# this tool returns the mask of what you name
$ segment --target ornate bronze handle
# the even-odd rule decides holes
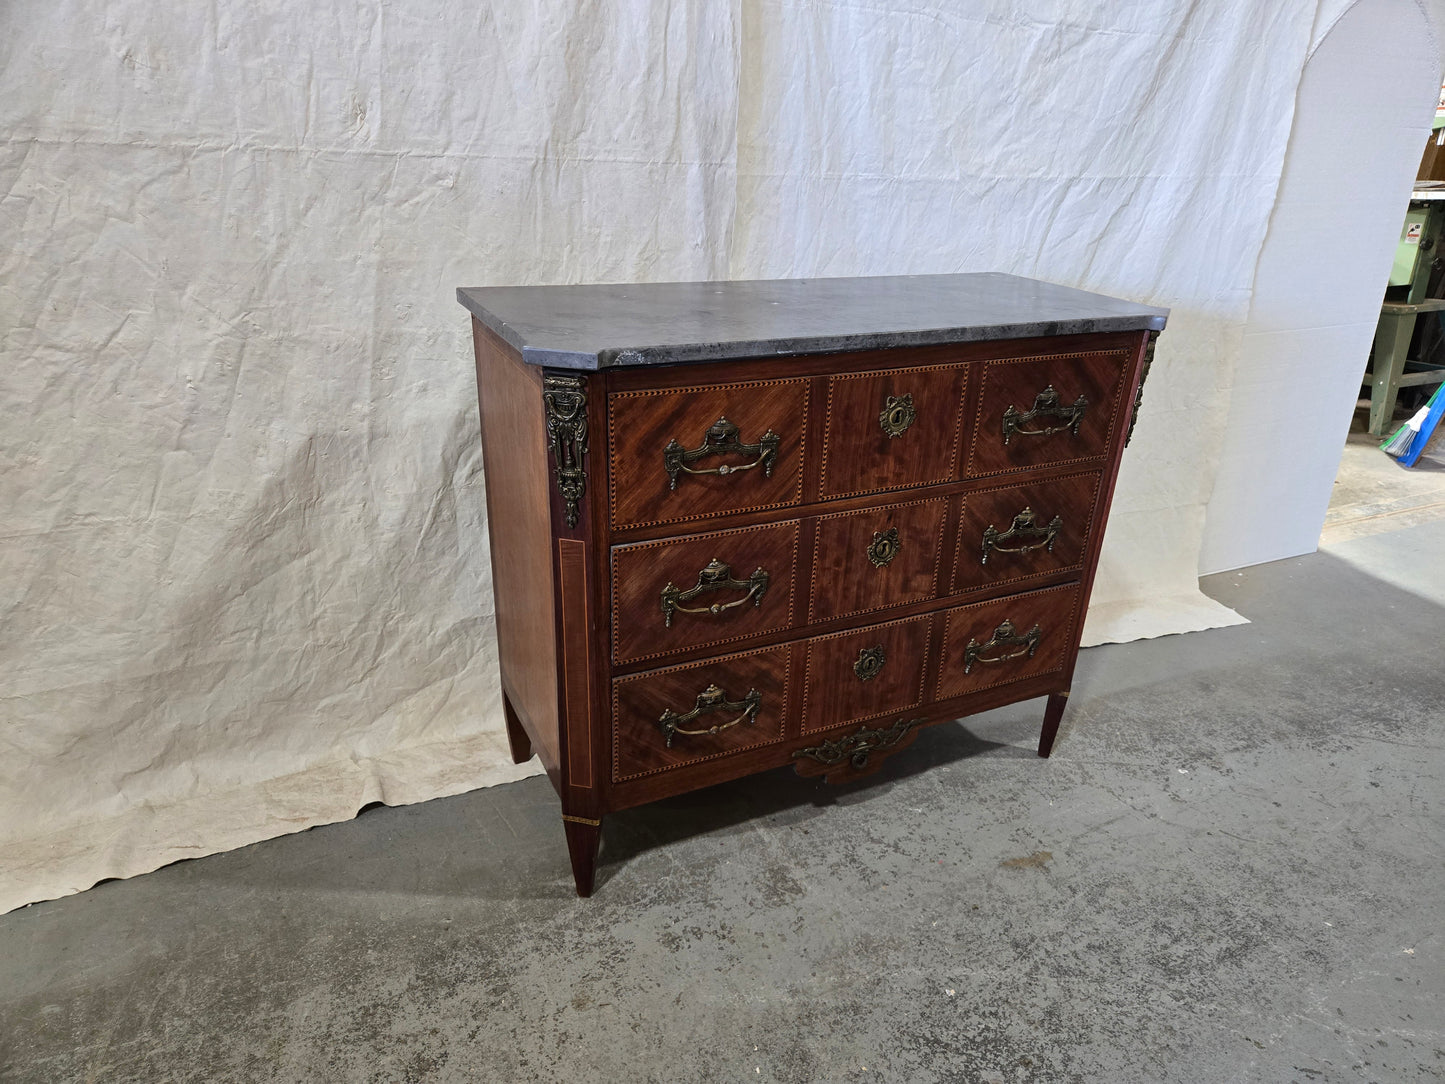
[[[800,748],[791,753],[793,757],[809,757],[828,767],[835,766],[847,760],[856,771],[866,767],[872,752],[885,750],[899,742],[911,728],[922,724],[926,720],[918,718],[910,720],[900,719],[887,729],[862,726],[854,733],[837,739],[825,740],[820,746]]]
[[[1004,619],[987,642],[979,643],[971,638],[965,650],[965,674],[969,674],[974,663],[1000,663],[1027,656],[1032,658],[1042,637],[1041,627],[1037,624],[1026,633],[1019,635],[1011,621]],[[996,648],[1013,648],[990,657],[983,653]]]
[[[884,532],[875,532],[866,552],[869,559],[876,569],[887,566],[897,555],[901,548],[899,533],[896,527],[890,527]]]
[[[715,735],[744,721],[754,722],[761,705],[761,694],[754,689],[750,690],[741,701],[729,701],[723,691],[715,685],[710,685],[696,696],[695,707],[685,714],[680,715],[670,709],[665,710],[657,723],[666,738],[666,747],[671,748],[674,736],[679,734],[692,736]],[[720,711],[736,711],[742,713],[727,722],[714,725],[704,729],[684,729],[684,725],[703,715]]]
[[[675,491],[680,473],[697,475],[708,474],[725,475],[753,469],[761,465],[769,478],[780,443],[780,437],[769,428],[755,445],[740,442],[738,426],[721,416],[706,432],[701,446],[690,450],[684,449],[675,438],[670,440],[663,451],[664,466],[670,478],[670,489]],[[704,457],[728,453],[758,456],[753,462],[735,465],[725,463],[713,468],[693,469],[690,464]]]
[[[890,439],[901,437],[916,419],[916,412],[911,393],[896,397],[889,395],[885,397],[884,405],[879,417],[879,426]]]
[[[880,673],[886,660],[886,655],[882,644],[873,647],[862,649],[853,667],[856,676],[863,681],[870,681]]]
[[[718,615],[724,611],[742,605],[750,600],[758,607],[770,581],[769,573],[761,568],[756,569],[746,581],[733,579],[730,567],[714,557],[698,574],[696,585],[683,591],[670,582],[662,589],[661,605],[667,627],[671,627],[674,612]],[[693,608],[681,605],[703,594],[728,589],[747,591],[744,596],[731,602]]]
[[[1063,405],[1056,390],[1050,385],[1036,396],[1032,410],[1020,413],[1011,403],[1004,411],[1002,422],[1003,443],[1007,446],[1013,434],[1046,436],[1067,430],[1077,437],[1089,401],[1082,394],[1070,405]],[[1039,417],[1061,418],[1062,424],[1036,429],[1023,428],[1026,424]]]
[[[1064,526],[1061,516],[1057,515],[1045,527],[1036,524],[1036,515],[1028,506],[1015,516],[1010,527],[1001,533],[991,524],[985,529],[982,538],[981,564],[987,564],[992,550],[1004,553],[1026,553],[1041,548],[1047,548],[1051,553],[1053,545]],[[1012,546],[1002,544],[1015,539],[1032,539],[1033,541]]]

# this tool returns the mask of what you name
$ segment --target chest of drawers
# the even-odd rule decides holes
[[[558,792],[578,893],[590,895],[603,817],[610,812],[783,765],[836,780],[859,777],[914,740],[924,725],[1047,695],[1039,755],[1048,756],[1066,700],[1114,483],[1153,345],[1167,311],[1015,277],[992,274],[761,282],[459,289],[459,300],[472,312],[502,689],[511,750],[518,763],[538,754]]]

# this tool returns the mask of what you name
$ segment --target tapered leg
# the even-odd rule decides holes
[[[520,764],[530,760],[533,755],[530,740],[505,693],[503,697],[504,715],[511,754],[515,763]]]
[[[601,819],[591,819],[564,815],[564,825],[577,893],[579,897],[590,897],[593,889],[596,862],[601,836]]]
[[[1068,692],[1049,695],[1038,748],[1038,755],[1045,758],[1049,756],[1059,727],[1062,715],[1068,699]]]

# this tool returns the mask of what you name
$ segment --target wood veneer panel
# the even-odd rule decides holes
[[[783,646],[659,670],[613,681],[613,781],[621,781],[723,757],[782,740],[789,708],[790,682],[789,649]],[[690,731],[721,727],[716,733],[674,734],[670,745],[659,721],[668,710],[683,717],[697,706],[699,695],[714,685],[728,702],[740,704],[751,691],[760,695],[757,713],[750,719],[736,709],[705,713],[682,725]]]
[[[987,586],[1021,585],[1056,572],[1081,569],[1094,527],[1094,512],[1101,481],[1101,473],[1094,472],[1041,482],[1016,481],[1004,487],[972,492],[963,497],[953,591],[964,592]],[[1036,526],[1046,529],[1057,516],[1060,526],[1050,545],[1038,545],[1044,538],[1027,534],[1004,539],[987,548],[986,562],[984,539],[990,527],[1002,536],[1011,530],[1017,516],[1031,510]],[[1015,552],[1033,544],[1038,548]]]
[[[803,467],[808,419],[809,381],[800,378],[705,385],[697,388],[613,392],[608,395],[608,429],[612,524],[616,528],[702,519],[727,512],[785,507],[803,500]],[[674,486],[665,465],[664,450],[675,440],[683,451],[702,448],[711,427],[724,419],[737,427],[737,442],[754,446],[770,431],[779,437],[770,472],[757,453],[716,452],[687,464],[695,470],[727,469],[726,474],[678,472]]]
[[[806,645],[806,671],[801,731],[805,734],[912,709],[924,701],[923,674],[931,640],[932,617],[925,616],[812,639]],[[861,678],[855,670],[862,653],[881,649],[885,657],[881,670],[872,678]]]
[[[930,599],[940,593],[939,572],[942,556],[941,542],[949,504],[945,497],[907,502],[819,517],[815,534],[809,622],[817,622]],[[889,532],[896,532],[898,551],[885,565],[876,566],[869,556],[869,549],[879,535],[884,543],[893,536]]]
[[[563,538],[557,540],[559,589],[564,600],[561,616],[561,636],[568,762],[567,784],[589,790],[593,780],[591,749],[591,692],[592,668],[589,664],[588,639],[592,624],[586,586],[586,545],[581,541]]]
[[[1129,382],[1129,352],[1123,349],[989,361],[981,366],[979,406],[973,423],[967,474],[975,476],[1012,472],[1055,463],[1080,463],[1106,456],[1120,417],[1124,392]],[[1047,435],[1032,435],[1022,430],[1042,430],[1062,426],[1062,419],[1043,415],[1025,424],[1005,441],[1002,427],[1007,409],[1027,414],[1047,388],[1053,388],[1061,405],[1074,404],[1081,395],[1087,403],[1076,434],[1067,428]]]
[[[486,485],[487,519],[500,667],[510,703],[521,719],[545,765],[554,776],[559,771],[558,694],[548,463],[540,370],[524,364],[512,348],[474,319],[474,343]]]
[[[1082,589],[1077,583],[947,610],[943,616],[944,624],[939,672],[934,698],[941,700],[1062,670],[1070,664],[1081,618]],[[988,645],[1005,621],[1011,622],[1017,635],[1024,635],[1037,625],[1041,634],[1032,653],[1026,653],[1019,644],[990,649],[970,665],[969,645]],[[988,661],[1006,655],[1015,655],[1002,661]]]
[[[852,495],[949,481],[955,477],[962,435],[964,405],[969,376],[967,366],[890,369],[834,375],[827,380],[828,398],[820,492],[825,497]],[[879,419],[889,401],[905,398],[914,420],[898,436],[890,436]]]
[[[690,648],[722,644],[758,634],[791,628],[795,620],[795,601],[800,523],[791,521],[612,548],[613,625],[613,658],[619,663],[639,661]],[[714,612],[694,613],[675,610],[669,627],[661,603],[662,591],[669,583],[685,591],[697,584],[700,571],[715,559],[728,566],[733,581],[746,582],[758,568],[768,573],[765,589],[751,602],[748,590],[732,588],[707,592],[680,605],[692,609],[727,606]]]

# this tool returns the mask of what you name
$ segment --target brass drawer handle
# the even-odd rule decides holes
[[[670,490],[676,490],[679,473],[698,475],[708,474],[725,475],[753,469],[761,465],[769,478],[780,443],[780,437],[769,428],[755,445],[740,442],[738,426],[721,416],[705,433],[702,444],[698,448],[687,450],[673,438],[663,450],[664,466],[670,478]],[[742,464],[721,464],[717,467],[695,469],[688,465],[704,457],[728,453],[757,456],[754,461]]]
[[[856,676],[863,681],[869,681],[876,677],[881,671],[886,661],[886,654],[881,644],[874,647],[862,649],[853,667]]]
[[[911,393],[897,397],[890,395],[885,397],[884,405],[879,417],[879,425],[883,432],[891,439],[902,436],[916,419],[916,412]]]
[[[1044,547],[1052,553],[1054,543],[1064,527],[1062,517],[1056,514],[1046,527],[1038,525],[1036,515],[1031,508],[1026,507],[1014,517],[1011,525],[1006,531],[1000,532],[991,524],[983,531],[981,563],[987,565],[991,551],[1006,553],[1027,553]],[[1017,539],[1033,539],[1031,541],[1011,546],[1002,544]]]
[[[987,642],[979,643],[971,638],[965,650],[965,674],[969,674],[974,663],[1000,663],[1027,656],[1032,658],[1042,637],[1041,627],[1037,624],[1026,633],[1019,635],[1011,621],[1004,619]],[[990,657],[983,653],[998,648],[1011,648]]]
[[[666,627],[671,628],[674,612],[716,615],[750,601],[758,608],[770,582],[769,572],[761,568],[756,569],[746,581],[733,578],[730,567],[714,557],[698,574],[696,585],[686,590],[677,588],[670,580],[661,591],[661,607],[664,614]],[[721,590],[742,590],[747,593],[742,597],[730,602],[690,608],[681,604],[705,594]]]
[[[1071,405],[1063,405],[1056,390],[1050,385],[1036,396],[1032,410],[1020,413],[1011,403],[1004,411],[1002,422],[1003,443],[1007,445],[1014,434],[1047,436],[1067,430],[1077,437],[1088,403],[1087,399],[1081,394]],[[1039,417],[1048,417],[1060,419],[1062,424],[1035,429],[1023,428],[1030,422]]]
[[[873,538],[866,551],[869,559],[875,568],[882,568],[888,565],[898,554],[901,549],[901,542],[897,527],[890,527],[886,531],[874,533]]]
[[[685,714],[680,715],[670,709],[665,710],[657,723],[666,738],[666,747],[671,749],[674,736],[679,734],[693,736],[715,735],[744,721],[754,722],[761,705],[761,694],[752,688],[740,701],[729,701],[723,691],[715,685],[710,685],[696,696],[695,707]],[[720,711],[734,711],[742,713],[731,720],[702,729],[684,729],[684,725],[692,722],[701,716]]]

